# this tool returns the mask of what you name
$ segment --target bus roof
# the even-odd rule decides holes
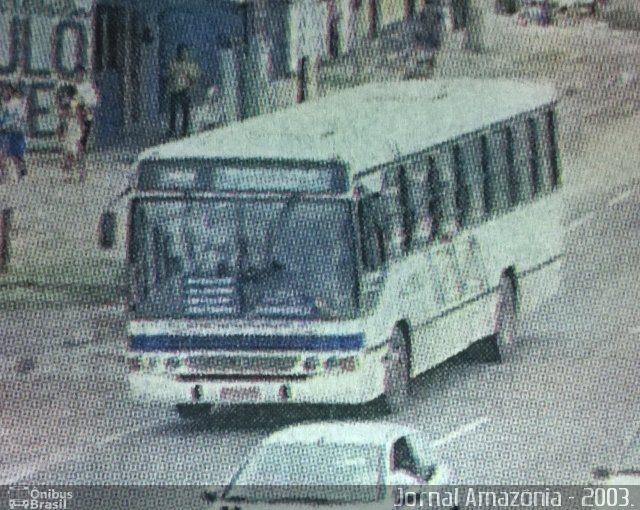
[[[239,159],[343,161],[353,175],[401,156],[413,154],[465,133],[469,133],[555,101],[555,93],[551,86],[517,81],[459,79],[373,83],[346,90],[273,113],[248,119],[221,129],[202,133],[188,138],[146,149],[138,160],[195,159]]]

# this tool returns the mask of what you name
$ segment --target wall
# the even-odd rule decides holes
[[[93,4],[69,0],[0,0],[0,82],[16,84],[27,96],[29,121],[29,137],[34,139],[32,146],[56,146],[55,133],[59,122],[55,106],[55,93],[61,82],[70,79],[77,64],[83,64],[90,72],[93,30],[92,21]]]
[[[166,94],[165,88],[169,64],[175,56],[177,44],[186,44],[190,49],[191,58],[198,64],[201,70],[201,78],[198,89],[195,93],[196,98],[200,100],[204,97],[206,88],[214,84],[220,85],[224,81],[221,72],[223,65],[221,53],[230,42],[241,38],[243,33],[242,20],[239,10],[230,8],[229,4],[200,6],[193,1],[189,6],[184,5],[178,8],[165,9],[159,13],[160,53],[161,104],[164,110]]]

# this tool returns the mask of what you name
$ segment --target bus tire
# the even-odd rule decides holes
[[[181,419],[186,420],[195,420],[202,419],[210,415],[212,410],[212,404],[202,403],[189,403],[185,404],[177,404],[175,407],[178,415]]]
[[[384,401],[387,411],[392,414],[397,414],[407,408],[410,390],[410,365],[409,352],[406,338],[402,331],[396,327],[388,341],[388,351],[385,357],[384,390]]]
[[[494,336],[496,359],[497,362],[506,362],[511,356],[513,350],[517,324],[517,302],[516,287],[512,277],[506,273],[501,276],[499,284],[499,297],[496,309],[496,322]]]

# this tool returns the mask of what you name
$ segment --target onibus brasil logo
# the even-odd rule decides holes
[[[63,510],[69,508],[68,501],[72,499],[73,495],[71,491],[62,491],[50,488],[44,489],[28,486],[10,486],[7,491],[9,500],[9,509],[17,509],[21,508],[25,509],[44,510]]]

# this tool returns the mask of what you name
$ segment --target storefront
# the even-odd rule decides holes
[[[46,146],[54,143],[58,120],[55,99],[55,93],[61,82],[72,79],[77,64],[90,68],[92,41],[92,0],[62,0],[54,2],[47,0],[0,0],[0,82],[17,85],[28,101],[29,123],[29,137],[35,139],[37,145]]]
[[[349,51],[357,38],[375,35],[375,30],[412,12],[412,5],[422,0],[395,2],[388,0],[148,0],[0,0],[0,81],[18,83],[28,97],[31,146],[56,146],[57,114],[54,95],[61,82],[72,78],[74,68],[79,64],[85,66],[99,93],[100,101],[96,114],[94,132],[97,146],[110,146],[126,140],[141,146],[160,141],[167,128],[167,85],[169,65],[179,44],[186,44],[201,71],[201,78],[193,94],[194,108],[206,101],[206,90],[214,85],[219,89],[225,123],[278,109],[315,96],[314,82],[320,61]]]

